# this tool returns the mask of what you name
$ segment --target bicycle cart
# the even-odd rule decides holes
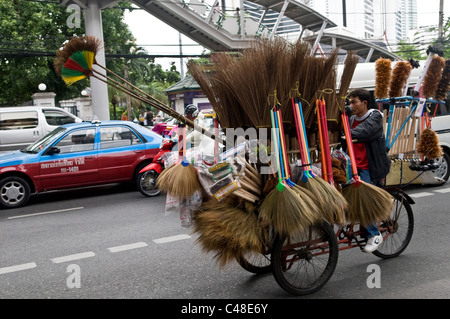
[[[270,242],[265,244],[266,249],[259,254],[253,253],[237,258],[238,263],[246,270],[252,273],[261,274],[271,271],[280,287],[293,295],[304,295],[313,293],[319,290],[329,281],[332,276],[338,261],[339,251],[354,248],[364,248],[365,242],[358,224],[334,225],[324,221],[319,224],[311,226],[307,231],[297,234],[280,236],[274,231]],[[411,205],[415,203],[408,195],[398,188],[391,187],[387,189],[394,199],[394,204],[390,219],[379,222],[378,227],[383,236],[383,242],[373,254],[384,259],[392,258],[401,254],[407,247],[412,237],[414,226],[414,218]]]

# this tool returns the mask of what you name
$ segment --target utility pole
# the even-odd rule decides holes
[[[438,42],[441,43],[443,42],[443,29],[444,11],[444,0],[440,0],[439,13],[439,20],[438,37]]]
[[[347,19],[346,4],[346,0],[342,0],[342,4],[343,16],[343,26],[346,27],[347,27]]]
[[[185,79],[184,78],[184,68],[182,45],[182,36],[180,31],[179,34],[179,44],[180,62],[180,72],[181,80]]]
[[[129,94],[126,94],[127,115],[128,122],[129,121],[133,121],[133,114],[131,102],[131,98]],[[129,81],[129,72],[128,67],[126,64],[124,67],[124,78],[128,83]],[[129,88],[129,86],[127,83],[127,88]]]

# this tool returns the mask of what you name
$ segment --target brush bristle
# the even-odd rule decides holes
[[[445,67],[445,58],[438,56],[434,56],[430,64],[424,79],[422,87],[422,93],[425,98],[429,98],[435,95],[438,85],[442,77],[443,68]]]
[[[185,199],[190,197],[197,191],[202,191],[202,187],[199,181],[198,177],[197,172],[194,167],[190,164],[186,167],[185,167],[179,163],[175,163],[165,169],[164,169],[158,177],[156,183],[157,187],[162,191],[178,197],[181,199]]]
[[[320,209],[320,211],[325,219],[331,223],[335,222],[341,224],[345,223],[344,210],[348,205],[347,201],[339,191],[320,177],[316,177],[314,178],[308,178],[306,182],[299,181],[299,185],[305,188],[310,191]]]
[[[390,97],[398,97],[402,95],[402,91],[405,84],[412,69],[412,67],[410,63],[405,61],[400,61],[395,65],[392,76],[392,80],[390,85],[390,89],[389,93]]]
[[[54,67],[57,74],[61,75],[62,68],[69,57],[74,53],[78,51],[92,51],[95,55],[102,45],[101,40],[93,36],[87,36],[83,37],[74,37],[67,43],[63,47],[63,48],[57,51],[55,60],[54,61]]]
[[[346,220],[351,223],[359,223],[363,226],[367,226],[382,220],[389,220],[393,205],[393,197],[386,191],[381,188],[365,182],[360,181],[345,187],[344,186],[343,193],[348,202],[348,208],[346,212]]]
[[[265,222],[271,225],[281,234],[290,234],[303,231],[316,222],[319,217],[317,213],[320,212],[311,211],[312,207],[306,202],[294,190],[286,186],[282,192],[276,189],[272,190],[263,201],[259,209],[259,217]]]
[[[435,95],[435,99],[439,101],[443,101],[447,96],[447,92],[449,91],[450,87],[450,60],[446,60],[445,65],[445,67],[442,73],[442,77],[438,85]]]
[[[378,58],[375,63],[375,72],[376,74],[374,96],[378,99],[383,99],[388,97],[388,89],[390,84],[391,74],[391,60],[386,58]]]
[[[431,130],[433,129],[425,128],[421,134],[418,142],[416,148],[417,152],[425,156],[430,160],[438,158],[443,155],[442,147],[440,145],[439,139],[435,131]]]
[[[203,251],[215,253],[214,257],[220,266],[223,267],[229,262],[238,258],[248,252],[260,253],[262,251],[263,237],[263,228],[255,213],[249,213],[243,210],[238,207],[232,206],[232,202],[225,200],[219,203],[216,199],[211,199],[202,205],[201,210],[196,212],[194,216],[193,232],[199,235],[196,242],[201,245]]]

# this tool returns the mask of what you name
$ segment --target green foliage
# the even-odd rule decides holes
[[[436,33],[436,37],[429,45],[435,46],[441,49],[444,53],[443,57],[446,59],[450,59],[450,18],[448,18],[443,27],[443,33],[442,38],[438,38],[438,28],[436,27],[429,28],[427,31]],[[426,49],[420,51],[416,43],[408,43],[405,41],[400,41],[397,51],[394,52],[404,59],[412,58],[416,60],[422,60],[426,59]]]
[[[404,59],[407,60],[411,58],[415,60],[421,60],[425,59],[425,58],[419,50],[417,50],[417,46],[413,44],[408,43],[405,41],[399,41],[399,44],[396,52],[395,53]]]
[[[0,66],[0,105],[18,105],[30,100],[33,93],[37,92],[38,83],[45,83],[48,91],[55,92],[57,101],[79,97],[82,90],[90,84],[88,79],[77,82],[68,87],[55,72],[53,66],[54,55],[64,42],[75,36],[81,36],[85,34],[83,14],[81,14],[80,28],[69,28],[67,21],[72,12],[55,2],[16,0],[0,0]],[[128,27],[123,21],[124,10],[118,7],[130,7],[130,3],[118,3],[114,8],[102,10],[102,16],[106,62],[106,67],[123,77],[123,71],[127,65],[129,72],[129,81],[135,85],[148,85],[154,81],[158,81],[168,86],[180,80],[180,75],[174,66],[169,70],[163,71],[160,65],[155,63],[153,58],[144,57],[140,58],[135,57],[147,53],[143,48],[137,47],[136,41]]]

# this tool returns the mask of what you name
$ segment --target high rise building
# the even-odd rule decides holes
[[[339,1],[333,0],[301,0],[299,1],[309,6],[327,17],[339,25],[345,26],[355,34],[355,37],[365,39],[383,39],[391,48],[396,45],[399,41],[406,38],[409,31],[417,28],[417,0],[343,0]]]

